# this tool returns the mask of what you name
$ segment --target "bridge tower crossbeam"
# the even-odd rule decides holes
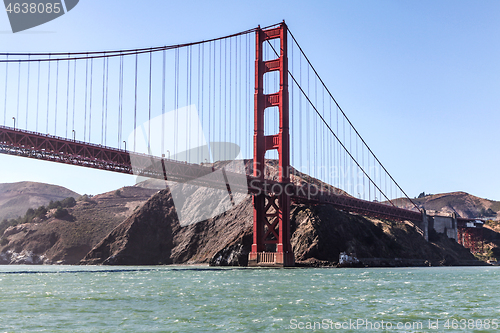
[[[286,186],[290,181],[290,145],[289,122],[288,73],[287,42],[287,25],[283,22],[277,27],[266,29],[256,29],[256,63],[254,121],[254,154],[253,167],[254,177],[264,181],[265,169],[265,151],[277,149],[279,157],[279,183]],[[272,195],[261,194],[253,197],[254,214],[253,227],[253,242],[251,252],[249,256],[249,266],[275,266],[279,267],[294,266],[294,256],[290,241],[290,199],[283,190],[280,194]],[[264,132],[265,109],[270,107],[278,107],[279,115],[279,130],[278,134],[266,136]],[[264,94],[264,74],[279,70],[280,86],[278,93]],[[280,38],[280,53],[278,58],[264,61],[263,56],[263,42]]]

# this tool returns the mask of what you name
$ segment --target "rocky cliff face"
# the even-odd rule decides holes
[[[241,204],[221,215],[201,222],[182,227],[178,222],[169,190],[163,190],[151,198],[145,205],[112,231],[109,235],[88,253],[81,263],[86,264],[147,265],[158,264],[208,263],[212,265],[227,265],[246,266],[252,241],[252,213],[251,198],[247,197]],[[291,210],[292,244],[296,260],[299,265],[336,265],[341,252],[353,253],[365,263],[380,265],[384,263],[393,266],[395,258],[405,259],[400,265],[455,265],[475,260],[468,250],[444,237],[433,243],[427,243],[411,224],[387,222],[344,213],[326,205],[294,205]],[[197,200],[203,200],[200,193],[193,206]]]
[[[233,209],[216,217],[182,227],[179,223],[170,191],[166,188],[155,195],[143,206],[112,231],[108,236],[89,252],[81,262],[83,264],[151,265],[160,264],[206,263],[219,251],[238,240],[246,234],[251,233],[252,221],[252,212],[249,198]],[[191,200],[192,207],[198,207],[197,202],[204,199],[203,195],[199,195]]]
[[[299,263],[314,260],[324,261],[337,264],[341,252],[351,253],[367,265],[398,265],[394,258],[400,259],[400,265],[453,265],[469,263],[475,260],[474,256],[466,249],[444,236],[437,238],[436,242],[426,242],[412,224],[387,221],[349,214],[339,211],[328,205],[297,205],[292,211],[292,227],[294,231],[292,235],[292,244],[296,259]]]

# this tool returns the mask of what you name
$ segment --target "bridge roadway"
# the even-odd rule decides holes
[[[136,153],[123,150],[40,133],[0,126],[0,153],[80,166],[184,183],[188,182],[195,185],[229,190],[233,192],[249,193],[253,195],[264,193],[268,195],[274,195],[279,191],[286,191],[294,202],[321,204],[329,204],[339,209],[364,215],[398,221],[407,220],[419,223],[422,221],[422,212],[408,210],[382,203],[363,200],[348,196],[321,190],[311,185],[303,186],[292,184],[280,184],[274,181],[256,178],[247,174],[245,183],[244,175],[222,169],[223,178],[213,167],[176,161],[149,155]]]

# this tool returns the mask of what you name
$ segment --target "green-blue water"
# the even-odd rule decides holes
[[[357,332],[370,331],[421,332],[491,332],[500,330],[500,298],[500,267],[411,268],[367,269],[280,269],[216,268],[200,266],[124,267],[58,266],[0,266],[0,332],[208,332],[215,331],[248,332],[287,331],[313,331],[314,325],[317,331]],[[434,326],[438,319],[438,330],[429,329],[429,319]]]

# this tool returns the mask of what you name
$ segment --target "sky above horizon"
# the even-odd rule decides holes
[[[500,1],[430,1],[271,1],[157,1],[141,2],[126,0],[115,2],[88,0],[79,3],[74,9],[57,19],[26,31],[12,34],[6,13],[0,14],[0,52],[64,52],[113,50],[178,44],[214,38],[253,28],[258,25],[267,26],[285,20],[289,28],[346,114],[383,164],[410,197],[418,196],[420,192],[435,193],[462,191],[481,197],[500,201],[500,178],[495,176],[500,160],[497,150],[500,119]],[[0,160],[3,171],[0,175],[0,182],[35,181],[60,185],[82,194],[96,194],[135,184],[135,177],[121,174],[23,158],[1,155]]]

